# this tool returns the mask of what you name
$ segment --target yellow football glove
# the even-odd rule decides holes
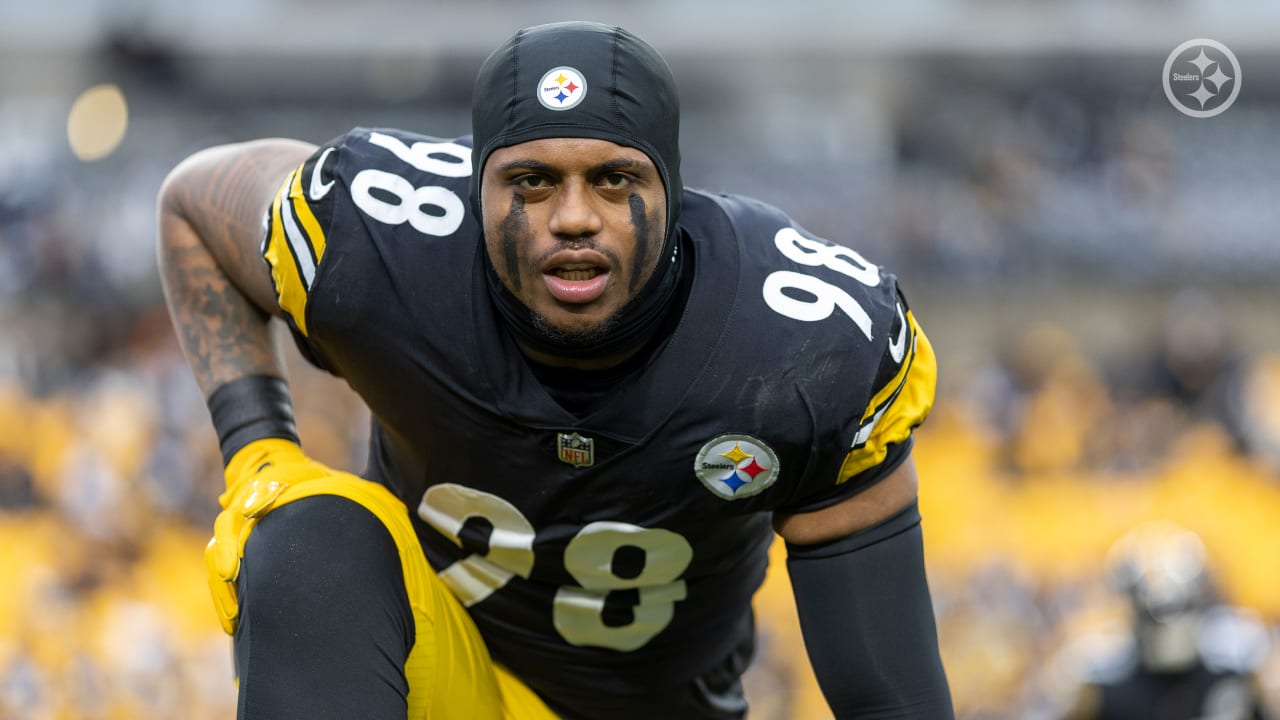
[[[287,488],[318,479],[345,475],[361,482],[366,482],[353,475],[332,469],[309,458],[296,443],[284,439],[266,438],[248,444],[234,455],[225,470],[226,490],[218,499],[223,511],[215,519],[213,537],[206,547],[205,556],[209,586],[222,627],[227,634],[235,633],[239,611],[235,582],[249,534],[258,521],[275,507],[281,495]]]

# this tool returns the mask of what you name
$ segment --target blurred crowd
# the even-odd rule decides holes
[[[919,314],[938,347],[943,378],[935,413],[917,435],[926,549],[944,656],[960,716],[972,720],[1061,717],[1110,638],[1126,633],[1128,608],[1102,572],[1107,552],[1125,533],[1149,520],[1171,520],[1203,539],[1215,599],[1251,619],[1250,656],[1270,702],[1280,705],[1280,616],[1280,347],[1238,331],[1266,319],[1236,316],[1234,277],[1277,269],[1258,260],[1259,232],[1275,228],[1276,205],[1238,197],[1234,212],[1217,212],[1213,248],[1193,242],[1217,193],[1175,204],[1234,158],[1261,164],[1276,154],[1239,148],[1268,126],[1241,106],[1234,146],[1207,160],[1182,143],[1208,126],[1164,125],[1123,107],[1086,107],[1077,99],[1097,86],[1018,95],[971,68],[989,103],[922,91],[894,117],[878,120],[847,105],[814,107],[805,127],[836,115],[858,125],[809,134],[773,116],[773,129],[793,139],[784,151],[757,144],[764,156],[713,152],[714,146],[690,142],[687,161],[698,183],[757,193],[833,240],[852,243],[899,273],[909,289],[969,278],[954,307]],[[0,691],[0,717],[39,720],[234,717],[231,653],[208,600],[202,558],[222,486],[220,460],[205,406],[181,356],[160,298],[152,257],[154,197],[165,168],[199,146],[283,130],[319,142],[349,124],[350,108],[278,113],[269,120],[223,107],[206,117],[199,108],[137,119],[129,136],[146,138],[96,167],[71,169],[0,140],[0,290]],[[1060,291],[1092,296],[1117,277],[1167,282],[1158,307],[1145,311],[1136,347],[1117,359],[1065,323],[1005,321],[975,311],[1005,278],[1059,267]],[[758,603],[762,650],[748,677],[755,719],[826,717],[806,664],[782,564],[776,561]],[[304,445],[324,463],[362,468],[368,413],[340,382],[309,369],[292,353],[291,377]],[[878,155],[838,140],[896,128]],[[1026,290],[1014,284],[1003,301],[1015,309]],[[746,143],[731,122],[721,129],[725,142]],[[1210,172],[1192,177],[1178,170],[1201,160]],[[953,328],[972,323],[975,349]],[[0,105],[0,129],[15,130],[14,120]],[[1208,270],[1185,283],[1191,266]],[[411,114],[380,117],[393,125]]]

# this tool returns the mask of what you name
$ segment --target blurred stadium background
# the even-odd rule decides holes
[[[209,418],[172,337],[154,266],[154,198],[165,172],[189,152],[218,143],[280,134],[320,143],[354,125],[407,127],[448,137],[468,131],[470,82],[483,55],[517,27],[563,18],[625,24],[665,52],[682,86],[684,173],[689,184],[752,194],[783,208],[813,231],[853,247],[897,272],[941,359],[940,401],[918,444],[927,549],[945,659],[961,718],[1054,718],[1084,663],[1081,639],[1124,627],[1123,608],[1102,582],[1102,559],[1113,540],[1145,519],[1169,518],[1203,537],[1223,600],[1251,611],[1276,645],[1280,640],[1280,151],[1280,3],[1201,0],[961,0],[734,2],[433,2],[51,0],[0,5],[0,587],[0,718],[233,718],[230,652],[208,605],[201,558],[222,481]],[[823,718],[778,565],[759,600],[762,652],[749,677],[755,718]],[[1175,111],[1160,88],[1164,59],[1181,42],[1205,36],[1228,45],[1245,73],[1236,105],[1213,119],[1192,119]],[[294,360],[303,442],[325,462],[360,468],[365,413],[341,385]],[[1259,672],[1273,701],[1280,700],[1280,660],[1264,656]]]

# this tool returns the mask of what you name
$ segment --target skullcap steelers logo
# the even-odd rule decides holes
[[[694,468],[695,473],[704,486],[723,499],[734,500],[758,494],[773,484],[779,475],[779,461],[774,451],[757,438],[743,434],[726,434],[705,443],[695,458]]]
[[[543,106],[556,111],[567,110],[580,104],[587,94],[587,83],[582,74],[572,67],[560,66],[550,70],[542,76],[536,91],[538,99]]]

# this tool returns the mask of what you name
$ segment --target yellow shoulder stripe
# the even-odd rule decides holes
[[[900,363],[899,369],[893,378],[875,393],[864,412],[860,422],[860,430],[866,429],[870,423],[874,423],[877,417],[893,400],[900,391],[910,372],[915,360],[918,330],[908,309],[904,317],[903,330],[909,342],[904,343],[909,351]],[[855,445],[861,443],[855,440]]]
[[[279,305],[291,318],[301,333],[307,336],[306,313],[307,297],[315,278],[316,270],[327,246],[324,232],[307,202],[301,182],[303,165],[288,175],[272,202],[270,231],[262,253],[271,267]]]
[[[326,239],[323,231],[310,207],[302,186],[302,167],[299,167],[293,176],[289,194],[297,219],[310,243],[317,266],[325,251],[326,247]]]
[[[876,393],[865,412],[852,448],[843,461],[836,484],[842,483],[862,472],[879,464],[886,458],[889,445],[903,443],[910,437],[912,430],[923,422],[932,408],[937,378],[936,359],[931,345],[909,309],[905,316],[909,332],[910,349],[896,376]]]

